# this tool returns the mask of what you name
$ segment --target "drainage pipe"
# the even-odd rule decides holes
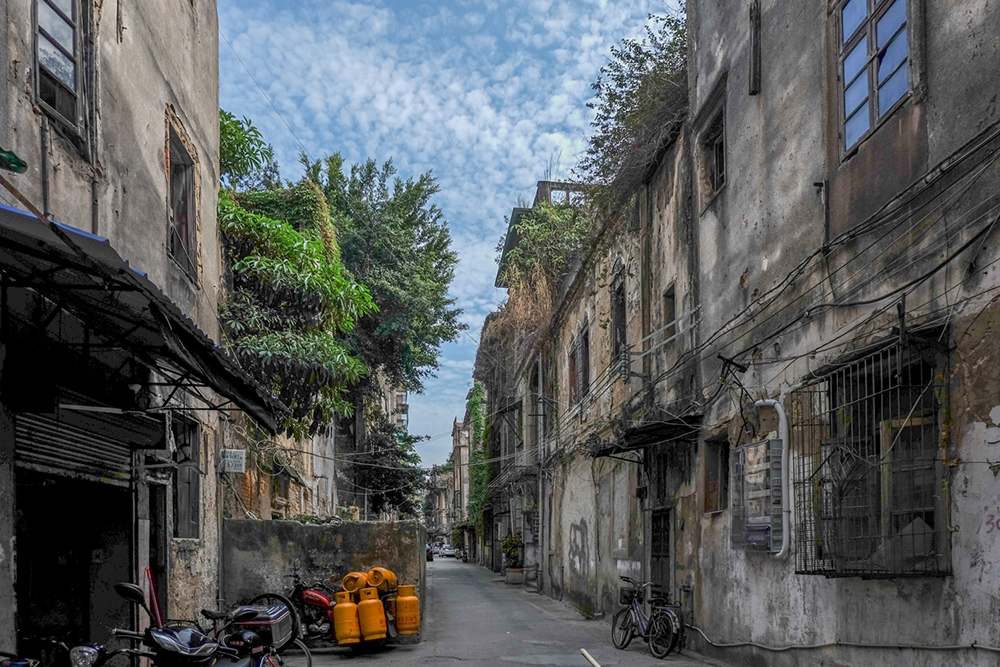
[[[782,542],[780,551],[774,556],[778,559],[783,559],[787,557],[789,551],[790,537],[790,520],[792,496],[790,490],[789,460],[789,439],[787,417],[783,407],[779,401],[771,399],[755,401],[754,408],[771,407],[776,411],[779,417],[778,436],[782,443],[781,465],[782,485]]]

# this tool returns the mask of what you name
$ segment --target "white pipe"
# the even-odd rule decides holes
[[[765,407],[771,407],[777,412],[779,419],[778,436],[782,443],[781,467],[782,481],[782,543],[780,551],[774,556],[778,559],[783,559],[787,557],[789,551],[790,535],[790,520],[792,496],[790,490],[790,481],[788,456],[789,446],[787,416],[780,402],[772,399],[757,400],[754,405],[756,408]]]
[[[585,649],[581,648],[581,652],[590,664],[594,667],[602,667]]]

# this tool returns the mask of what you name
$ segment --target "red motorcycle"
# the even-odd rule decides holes
[[[299,573],[298,561],[295,562],[292,573],[285,576],[292,579],[292,589],[287,596],[278,594],[267,593],[254,597],[248,604],[252,606],[282,604],[292,610],[294,635],[305,640],[327,639],[335,641],[333,621],[333,609],[335,601],[333,589],[322,582],[317,582],[307,585]]]

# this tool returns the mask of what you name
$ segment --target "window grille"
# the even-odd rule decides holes
[[[790,409],[797,573],[833,576],[889,577],[946,575],[951,571],[944,490],[946,482],[942,463],[940,425],[948,403],[948,359],[946,349],[937,343],[937,336],[924,339],[911,335],[911,343],[892,342],[864,355],[838,364],[814,383],[793,393]]]

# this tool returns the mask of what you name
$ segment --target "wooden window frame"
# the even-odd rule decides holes
[[[198,210],[197,206],[198,176],[198,161],[186,147],[181,132],[172,122],[168,122],[167,159],[168,217],[167,244],[168,252],[173,260],[194,283],[198,284]],[[177,225],[175,204],[173,200],[174,184],[174,164],[181,164],[191,173],[186,205],[188,210],[187,239],[183,238]],[[183,151],[179,157],[175,157],[177,149]]]
[[[190,445],[190,458],[193,464],[178,465],[173,474],[173,538],[178,539],[201,539],[201,516],[202,510],[200,476],[202,432],[200,423],[195,420],[175,414],[171,423],[175,444],[175,461],[179,463],[182,459],[181,444]],[[181,442],[182,437],[186,442]]]

